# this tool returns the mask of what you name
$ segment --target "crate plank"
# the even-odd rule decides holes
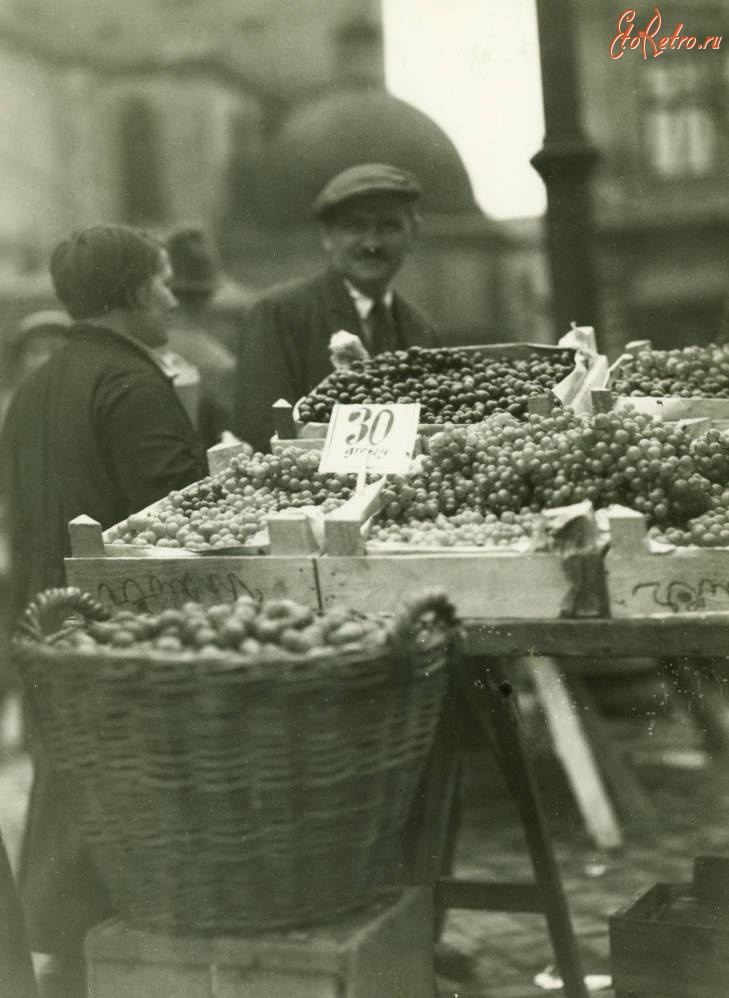
[[[611,545],[605,558],[605,569],[611,616],[616,617],[639,617],[660,613],[729,612],[729,548],[671,547],[667,545],[658,550],[649,545],[644,517],[635,511],[623,508],[609,513]]]
[[[67,558],[65,564],[68,584],[85,589],[110,609],[123,608],[157,611],[166,608],[176,608],[191,600],[207,605],[233,600],[246,593],[257,599],[287,597],[318,609],[319,603],[317,586],[311,557],[262,556],[221,556],[153,559],[147,558]]]
[[[323,607],[343,600],[355,607],[388,614],[400,602],[426,587],[443,587],[448,591],[460,615],[479,618],[530,617],[556,618],[565,612],[570,600],[571,588],[558,556],[549,553],[519,554],[505,552],[485,554],[444,553],[400,555],[370,555],[362,557],[338,557],[325,554],[315,562]]]

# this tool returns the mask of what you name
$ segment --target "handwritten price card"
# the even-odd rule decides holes
[[[364,404],[336,404],[333,410],[319,468],[323,473],[360,473],[366,470],[378,473],[406,474],[409,469],[416,438],[421,404]]]

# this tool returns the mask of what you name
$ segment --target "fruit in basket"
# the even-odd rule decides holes
[[[255,454],[250,458],[236,456],[222,473],[191,486],[183,492],[174,491],[152,512],[136,513],[110,531],[107,537],[113,543],[197,550],[234,548],[245,544],[264,527],[267,515],[286,509],[316,506],[327,512],[339,506],[351,496],[356,476],[322,474],[318,472],[320,453],[291,447],[278,454]]]
[[[382,353],[366,361],[356,362],[345,370],[335,372],[299,403],[298,415],[303,422],[328,422],[335,403],[357,403],[420,402],[422,423],[475,423],[495,412],[507,412],[518,417],[526,415],[528,397],[542,395],[566,377],[574,366],[574,354],[571,350],[535,351],[516,359],[457,349],[430,349],[414,346],[406,350]]]
[[[85,626],[69,632],[59,644],[81,650],[93,650],[104,644],[118,653],[150,651],[168,653],[193,652],[203,655],[216,655],[233,652],[262,661],[280,659],[292,654],[322,653],[332,649],[383,641],[385,625],[377,618],[368,618],[350,609],[336,607],[318,616],[310,608],[288,599],[271,599],[259,604],[246,595],[232,602],[205,607],[190,601],[180,609],[167,609],[156,614],[119,610],[109,621],[90,621]]]
[[[637,356],[627,355],[612,387],[618,394],[625,395],[661,397],[668,396],[688,398],[703,397],[729,399],[729,345],[710,344],[706,346],[689,346],[681,349],[665,350],[643,350]]]

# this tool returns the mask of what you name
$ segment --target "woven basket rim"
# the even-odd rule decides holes
[[[119,676],[143,672],[152,676],[166,672],[176,666],[187,668],[191,678],[203,675],[230,675],[247,682],[268,682],[282,677],[288,683],[299,681],[305,682],[320,676],[330,676],[351,671],[358,665],[379,666],[393,660],[398,653],[384,641],[318,648],[312,653],[286,653],[282,648],[279,654],[262,659],[231,650],[222,650],[215,654],[189,648],[177,650],[109,648],[103,645],[94,649],[62,648],[25,638],[14,638],[12,648],[22,667],[24,659],[56,664],[92,667],[119,666]],[[440,636],[438,640],[429,642],[427,646],[413,651],[415,661],[428,659],[427,669],[414,669],[411,679],[442,669],[447,664],[448,636]]]

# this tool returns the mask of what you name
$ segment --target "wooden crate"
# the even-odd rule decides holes
[[[446,589],[463,617],[486,618],[551,618],[574,615],[579,597],[559,555],[551,552],[534,552],[473,547],[447,548],[377,545],[368,542],[366,537],[369,520],[380,509],[383,480],[367,486],[364,490],[325,518],[325,552],[315,563],[323,608],[342,601],[375,612],[389,613],[400,602],[423,588],[441,587]]]
[[[433,913],[431,889],[409,887],[399,894],[384,895],[374,905],[326,925],[303,928],[297,931],[241,936],[175,936],[129,928],[114,920],[92,928],[85,941],[89,998],[295,998],[394,998],[408,996],[427,998],[436,996],[432,936]]]
[[[72,556],[65,560],[67,583],[88,591],[110,609],[127,608],[156,611],[166,608],[176,608],[191,600],[207,605],[233,600],[246,593],[257,599],[287,597],[318,609],[320,604],[312,556],[317,546],[306,518],[294,512],[269,517],[270,554],[198,554],[178,549],[140,548],[105,545],[100,525],[87,517],[80,517],[69,525]]]
[[[643,514],[624,507],[617,507],[609,512],[610,547],[604,560],[611,615],[615,617],[642,617],[658,614],[729,612],[729,548],[676,547],[651,541]]]
[[[610,918],[610,946],[613,983],[616,998],[727,998],[729,994],[729,923],[724,902],[724,917],[715,918],[716,907],[711,906],[698,908],[692,885],[681,886],[659,883],[639,895]]]
[[[626,365],[643,350],[653,348],[650,340],[641,340],[628,343],[624,354],[611,365],[605,386],[612,394],[611,406],[619,410],[632,406],[637,412],[673,422],[682,420],[709,419],[712,425],[722,428],[729,426],[729,400],[708,397],[685,398],[679,397],[625,396],[614,393],[612,389]]]

